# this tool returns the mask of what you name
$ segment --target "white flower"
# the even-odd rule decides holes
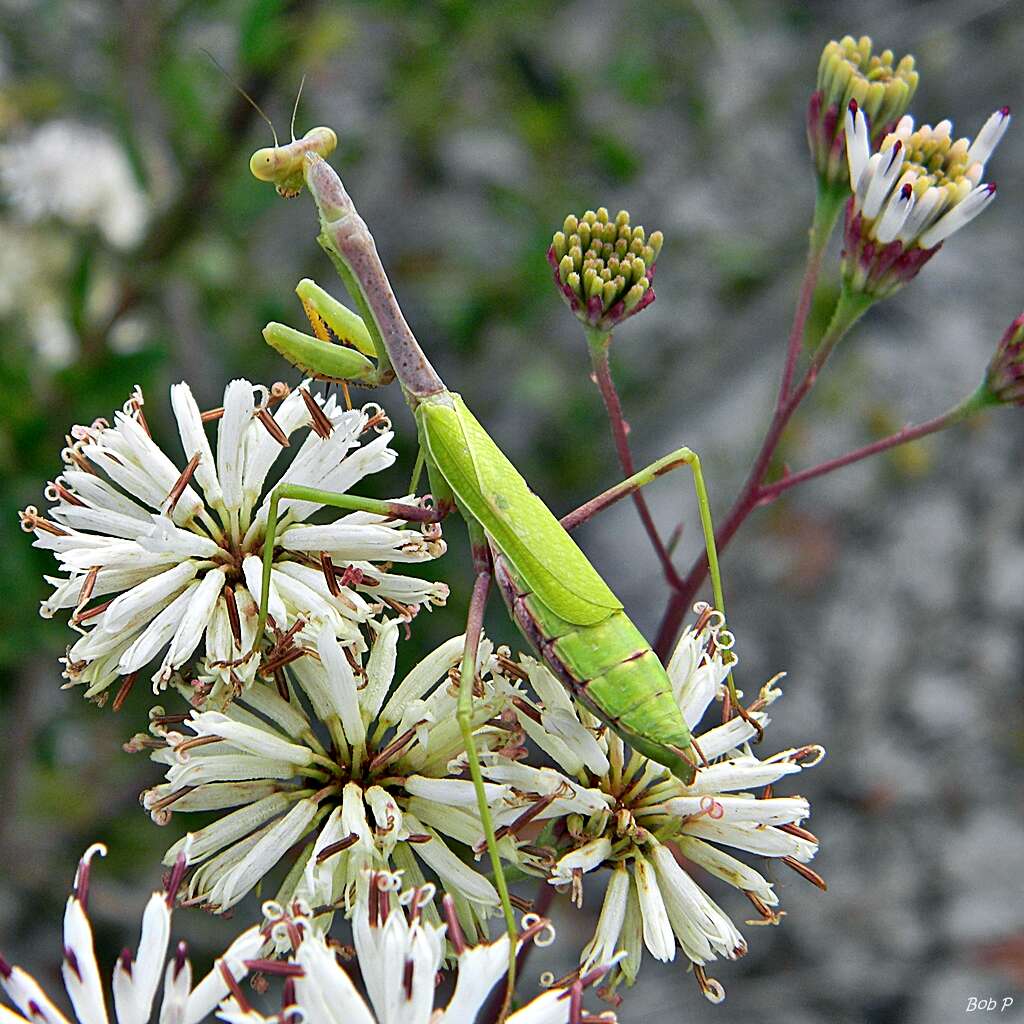
[[[395,462],[390,424],[376,405],[347,411],[311,396],[305,384],[291,392],[281,384],[272,390],[237,379],[228,385],[217,427],[216,456],[200,412],[187,383],[171,387],[171,401],[183,450],[182,469],[151,439],[138,388],[111,424],[103,420],[72,430],[62,472],[45,492],[54,505],[46,519],[31,507],[22,513],[23,529],[35,533],[35,545],[53,551],[63,575],[47,578],[56,590],[40,607],[44,617],[72,608],[71,624],[82,635],[67,653],[65,676],[86,686],[87,698],[104,698],[106,689],[122,676],[122,696],[137,674],[159,657],[152,683],[159,689],[194,657],[205,656],[202,678],[221,700],[251,683],[260,664],[254,652],[262,569],[261,559],[271,491],[270,473],[286,444],[294,454],[278,481],[343,492]],[[348,648],[363,650],[362,628],[379,627],[384,611],[395,611],[407,621],[419,607],[445,603],[447,586],[378,570],[374,563],[417,562],[437,557],[446,549],[436,526],[414,529],[382,516],[352,513],[320,526],[305,523],[320,505],[282,499],[270,588],[268,633],[276,643],[262,665],[267,675],[308,646],[325,625]]]
[[[103,129],[67,120],[58,120],[42,125],[32,133],[0,148],[0,180],[17,214],[25,220],[34,221],[53,215],[77,227],[97,227],[111,245],[125,249],[140,241],[149,215],[149,202],[139,185],[123,148]]]
[[[776,781],[818,762],[825,753],[817,745],[782,752],[763,760],[753,756],[748,743],[769,721],[765,709],[781,695],[770,681],[748,711],[757,726],[737,716],[694,736],[694,750],[699,762],[692,784],[684,785],[662,766],[628,749],[617,735],[576,705],[546,668],[525,657],[521,665],[543,704],[539,708],[518,695],[514,706],[526,733],[566,771],[562,784],[600,795],[605,803],[569,825],[567,845],[556,840],[550,849],[533,843],[519,852],[524,869],[545,873],[551,885],[568,886],[576,903],[582,903],[584,874],[605,866],[613,869],[596,930],[581,956],[584,971],[622,948],[627,954],[612,974],[612,989],[622,979],[633,983],[645,948],[659,960],[673,960],[679,947],[691,962],[703,993],[715,1001],[725,995],[719,983],[705,975],[703,965],[719,957],[735,958],[746,952],[746,943],[728,916],[689,875],[687,861],[744,892],[758,910],[760,923],[778,923],[778,898],[770,881],[720,846],[780,859],[813,882],[821,881],[806,865],[817,851],[817,839],[796,824],[809,816],[809,805],[803,797],[774,797],[767,791]],[[723,683],[736,658],[721,646],[732,641],[720,614],[700,605],[700,620],[684,633],[667,667],[678,705],[693,731],[711,704],[724,696]],[[556,732],[547,724],[557,716],[562,725]]]
[[[992,114],[972,144],[966,137],[953,141],[951,121],[916,128],[912,116],[905,115],[882,141],[877,152],[872,153],[869,127],[863,111],[851,100],[846,115],[846,151],[853,197],[848,211],[843,266],[844,280],[850,288],[881,299],[912,279],[944,240],[975,218],[995,198],[996,186],[981,181],[987,162],[1010,124],[1009,108],[1004,107]]]
[[[185,866],[183,859],[173,867],[165,890],[153,894],[144,911],[138,950],[134,957],[126,949],[113,968],[112,987],[116,1024],[144,1024],[157,1019],[166,1024],[199,1024],[229,995],[229,980],[235,989],[250,969],[248,965],[265,941],[257,926],[242,933],[218,959],[209,973],[193,988],[191,968],[183,941],[168,962],[172,909]],[[105,1024],[108,1019],[107,1002],[96,958],[87,907],[91,859],[96,853],[107,854],[101,843],[88,848],[77,869],[73,892],[67,902],[64,918],[64,955],[62,974],[75,1019],[83,1024]],[[68,1024],[68,1018],[47,996],[30,974],[0,958],[0,984],[20,1014],[0,1005],[0,1020],[7,1024]],[[164,980],[161,1009],[156,1015],[153,1008],[160,981]]]
[[[166,782],[143,793],[143,802],[157,822],[166,823],[174,812],[234,809],[171,847],[164,861],[171,864],[188,842],[191,874],[185,886],[189,898],[223,912],[237,903],[297,844],[302,849],[279,893],[279,902],[300,898],[314,909],[317,929],[326,930],[336,909],[349,909],[368,868],[401,869],[417,885],[429,874],[458,898],[465,928],[473,930],[499,905],[494,886],[473,865],[466,848],[480,856],[483,836],[473,787],[465,773],[465,746],[456,716],[457,686],[453,678],[462,657],[463,637],[454,637],[414,666],[392,691],[399,624],[391,620],[383,626],[365,660],[346,658],[329,628],[322,630],[315,651],[289,664],[286,700],[275,687],[258,680],[224,710],[169,716],[154,708],[151,736],[135,737],[132,749],[153,749],[152,759],[167,766]],[[477,747],[488,757],[488,795],[498,827],[514,824],[524,808],[539,803],[547,816],[593,812],[607,807],[605,795],[563,782],[558,772],[519,765],[502,751],[520,736],[509,708],[517,692],[501,670],[506,660],[484,639],[478,652],[478,688],[473,710]],[[501,851],[512,862],[520,858],[511,835],[502,840]]]
[[[266,1024],[289,1019],[289,1012],[298,1010],[306,1022],[321,1024],[474,1024],[507,971],[510,951],[508,934],[490,943],[469,944],[465,938],[455,909],[456,901],[448,894],[442,901],[445,923],[441,922],[432,905],[433,886],[421,886],[400,893],[401,877],[372,871],[367,878],[353,915],[353,939],[356,958],[368,998],[363,998],[325,940],[308,918],[308,909],[299,901],[287,910],[275,901],[263,906],[273,934],[287,932],[294,948],[289,961],[277,970],[294,981],[294,999],[279,1016],[265,1017],[251,1009],[243,995],[227,1002],[220,1015],[231,1024]],[[601,979],[615,960],[614,956],[591,971],[562,981],[506,1017],[508,1024],[579,1024],[583,991]],[[546,945],[555,937],[547,920],[528,913],[522,919],[517,951],[527,944]],[[453,951],[457,973],[453,994],[445,1007],[435,1007],[437,977],[445,962],[447,940]],[[615,1014],[605,1011],[599,1020],[615,1024]],[[262,964],[268,973],[274,973],[274,963]]]

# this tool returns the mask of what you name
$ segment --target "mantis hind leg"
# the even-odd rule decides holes
[[[724,594],[710,505],[699,456],[689,448],[682,447],[655,461],[563,517],[559,522],[569,532],[620,500],[635,493],[645,486],[678,468],[685,466],[692,471],[710,576],[715,607],[724,615],[725,611]],[[739,700],[732,671],[730,671],[727,682],[731,706],[756,729],[759,739],[763,736],[763,728],[748,713]]]
[[[510,1005],[515,983],[518,931],[506,881],[497,846],[497,841],[485,790],[480,761],[473,733],[472,710],[473,688],[476,676],[477,657],[485,610],[492,580],[492,566],[486,538],[478,525],[471,523],[469,529],[476,577],[468,612],[458,697],[457,716],[466,750],[470,773],[476,795],[483,830],[509,938],[509,956],[508,977],[502,1011],[498,1019],[503,1019]]]

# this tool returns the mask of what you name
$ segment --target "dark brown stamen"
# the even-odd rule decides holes
[[[518,835],[519,831],[551,805],[558,797],[558,792],[545,795],[524,811],[511,823],[496,830],[495,838],[500,839],[509,834]]]
[[[373,758],[369,765],[370,772],[375,771],[387,763],[415,739],[416,729],[426,721],[424,720],[419,722],[394,739]]]
[[[89,620],[103,613],[109,607],[113,600],[109,600],[79,613],[78,613],[75,619],[76,624]]]
[[[177,857],[174,865],[167,882],[165,892],[165,899],[168,907],[173,908],[179,890],[187,870],[188,865],[184,852]]]
[[[412,959],[407,959],[404,964],[403,977],[403,984],[406,1000],[408,1001],[412,999],[413,989],[414,963]]]
[[[252,1007],[229,967],[223,960],[218,960],[218,967],[224,981],[229,991],[234,997],[238,1004],[239,1009],[246,1013],[252,1012]]]
[[[151,811],[159,811],[164,809],[194,790],[196,786],[185,786],[154,803],[149,809]]]
[[[339,597],[341,592],[335,566],[328,552],[324,551],[320,553],[320,565],[330,594],[335,598]]]
[[[303,967],[299,964],[277,960],[263,959],[254,959],[243,961],[248,970],[283,976],[296,977],[301,977],[305,974]]]
[[[273,416],[265,406],[261,406],[255,413],[256,417],[262,424],[273,439],[283,448],[291,447],[287,436],[282,429]]]
[[[299,391],[311,418],[311,428],[320,438],[325,439],[329,438],[333,430],[333,425],[330,419],[306,388],[302,387]]]
[[[186,942],[183,940],[178,943],[175,951],[174,968],[174,977],[176,981],[187,960],[188,947]]]
[[[216,407],[200,414],[200,418],[203,423],[212,422],[221,419],[224,414],[224,407]]]
[[[240,618],[233,587],[226,584],[224,588],[223,593],[231,631],[236,648],[242,649],[242,638]]]
[[[786,824],[777,826],[780,830],[795,836],[806,840],[817,845],[820,841],[813,833],[794,824]]]
[[[81,611],[91,598],[94,590],[100,569],[98,565],[90,568],[83,582],[79,595],[75,611],[70,619],[73,625],[79,620]]]
[[[316,862],[320,864],[332,856],[349,848],[359,841],[359,836],[356,834],[350,834],[342,839],[327,845],[317,854]]]
[[[512,702],[516,709],[520,711],[537,724],[541,724],[541,713],[523,698],[517,696],[512,698]]]
[[[290,694],[287,681],[282,668],[276,668],[273,672],[274,681],[279,695],[285,702],[290,702]]]
[[[190,459],[169,492],[167,498],[167,513],[172,512],[189,484],[197,468],[201,458],[200,452],[196,452]]]
[[[782,857],[782,862],[814,885],[823,891],[827,891],[827,884],[823,878],[814,871],[791,856]]]
[[[37,529],[55,536],[69,536],[69,531],[40,516],[34,508],[30,507],[18,513],[22,528],[26,533]]]
[[[60,499],[69,504],[81,507],[85,507],[85,503],[81,500],[68,489],[58,482],[54,481],[50,481],[49,486]]]
[[[533,901],[529,899],[510,893],[509,898],[512,905],[522,913],[528,913],[532,911],[533,907]]]
[[[70,947],[64,946],[64,956],[66,964],[75,974],[79,981],[83,980],[81,974],[76,955]],[[38,1019],[45,1020],[41,1012]]]
[[[114,712],[120,711],[133,687],[139,672],[133,672],[124,677],[111,706]]]

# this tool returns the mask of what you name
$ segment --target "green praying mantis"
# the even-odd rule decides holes
[[[290,144],[258,152],[251,163],[257,178],[275,183],[282,194],[293,194],[303,182],[313,197],[320,217],[320,241],[360,312],[356,315],[311,281],[302,281],[297,290],[317,333],[315,338],[275,322],[264,329],[265,339],[289,362],[316,379],[374,387],[397,379],[417,424],[419,449],[414,481],[426,467],[433,502],[421,506],[326,492],[308,487],[280,484],[272,494],[267,525],[257,637],[264,635],[279,502],[285,499],[307,500],[342,509],[366,511],[412,522],[438,522],[458,510],[469,531],[475,576],[467,619],[457,709],[487,847],[510,940],[508,999],[514,983],[517,928],[501,863],[472,729],[472,696],[476,656],[491,584],[496,582],[511,615],[530,645],[579,702],[636,750],[664,766],[685,783],[692,782],[698,761],[693,740],[661,663],[620,602],[568,533],[609,505],[681,466],[692,470],[716,607],[723,610],[724,602],[707,492],[698,455],[686,447],[673,451],[559,520],[537,496],[457,394],[448,390],[416,340],[399,307],[368,228],[327,158],[336,141],[333,131],[321,128]],[[730,675],[730,693],[735,710],[743,712]],[[325,323],[344,344],[332,344],[323,328]]]

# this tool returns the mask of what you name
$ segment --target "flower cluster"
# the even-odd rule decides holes
[[[184,858],[178,859],[164,890],[154,893],[145,908],[137,954],[125,948],[114,967],[111,987],[117,1024],[146,1024],[151,1020],[197,1024],[220,1006],[226,1011],[229,992],[240,992],[239,983],[250,971],[250,964],[264,943],[259,927],[253,926],[238,936],[203,979],[194,986],[185,943],[179,942],[172,958],[167,962],[172,911],[184,869]],[[64,916],[64,957],[62,967],[63,980],[77,1020],[84,1024],[108,1021],[107,1006],[87,911],[91,860],[96,853],[107,854],[103,844],[95,844],[86,851],[79,864]],[[0,958],[0,985],[21,1014],[0,1006],[0,1019],[7,1024],[68,1024],[68,1020],[30,974]],[[153,1005],[162,979],[164,986],[159,1016],[153,1017]]]
[[[555,233],[548,255],[558,287],[572,310],[586,326],[605,332],[654,301],[652,284],[656,262],[663,243],[662,233],[654,230],[648,238],[642,226],[631,226],[629,213],[623,210],[611,221],[607,208],[601,207],[595,212],[589,209],[582,217],[568,216],[561,231]]]
[[[686,786],[660,765],[625,747],[620,739],[572,701],[546,668],[527,658],[522,662],[541,704],[516,703],[520,721],[532,739],[564,768],[567,786],[571,775],[604,797],[604,805],[594,813],[567,817],[564,834],[546,836],[558,859],[543,849],[527,848],[525,865],[546,872],[552,885],[568,887],[576,903],[583,901],[582,876],[602,866],[612,870],[596,933],[581,955],[584,970],[623,949],[627,954],[612,974],[612,988],[623,978],[631,985],[640,967],[644,945],[657,960],[673,960],[678,946],[692,963],[701,990],[714,1002],[725,996],[719,983],[705,974],[703,965],[718,957],[735,958],[746,952],[746,943],[730,919],[691,876],[691,865],[741,890],[756,907],[761,923],[777,923],[781,915],[773,885],[757,871],[719,847],[724,846],[766,857],[778,858],[817,884],[824,884],[806,865],[817,853],[817,838],[797,825],[810,814],[804,797],[774,797],[772,784],[819,762],[825,752],[817,745],[785,750],[762,760],[753,755],[748,742],[768,723],[767,708],[781,695],[772,679],[749,709],[750,720],[736,715],[698,735],[692,744],[700,763],[692,784]],[[695,728],[714,699],[723,697],[723,681],[736,660],[720,646],[731,643],[720,614],[700,605],[698,621],[686,630],[667,668],[679,706],[690,728]]]
[[[878,299],[891,295],[919,272],[945,239],[971,221],[995,198],[996,186],[981,181],[986,164],[1010,123],[1009,109],[1005,107],[991,115],[973,142],[965,138],[953,140],[951,121],[915,128],[914,119],[906,114],[882,141],[878,152],[872,153],[869,125],[862,108],[852,99],[846,113],[846,147],[850,181],[854,194],[847,209],[842,274],[847,289]]]
[[[403,891],[401,874],[366,872],[365,897],[360,899],[353,915],[353,946],[368,999],[362,998],[332,948],[311,924],[308,906],[297,900],[288,909],[275,901],[263,905],[271,936],[294,949],[288,964],[264,963],[269,973],[275,969],[287,978],[283,1011],[268,1018],[254,1009],[239,989],[225,1005],[221,1017],[230,1024],[291,1024],[300,1020],[313,1024],[472,1024],[478,1019],[490,994],[507,970],[511,951],[507,933],[494,942],[469,943],[464,937],[451,895],[443,897],[444,924],[433,909],[434,886],[419,886]],[[505,1018],[509,1024],[616,1024],[614,1012],[583,1016],[582,993],[605,975],[611,964],[601,964],[584,975],[576,974],[553,986]],[[517,953],[529,944],[548,945],[555,938],[549,922],[533,914],[525,914],[517,941]],[[458,970],[453,993],[445,1008],[435,1007],[437,977],[449,950]]]
[[[873,55],[873,41],[866,35],[857,40],[849,35],[838,41],[831,41],[824,49],[819,63],[817,87],[810,100],[807,119],[808,140],[819,179],[825,188],[846,192],[848,179],[843,160],[843,114],[852,99],[866,113],[872,127],[872,141],[876,143],[907,110],[916,90],[919,78],[913,56],[906,55],[894,66],[894,53],[889,49]]]
[[[271,496],[267,481],[283,451],[302,441],[277,481],[343,492],[395,462],[390,423],[376,405],[349,410],[310,394],[308,382],[291,391],[282,384],[269,389],[237,379],[226,387],[223,408],[201,414],[187,383],[171,387],[171,401],[183,450],[182,469],[151,438],[139,388],[113,419],[73,428],[63,453],[64,469],[45,492],[54,504],[46,518],[31,506],[21,514],[23,529],[36,535],[35,546],[53,551],[63,575],[47,578],[56,589],[40,608],[44,617],[72,608],[71,626],[82,635],[67,651],[64,675],[91,699],[105,699],[107,689],[121,677],[121,700],[138,673],[159,657],[153,689],[162,688],[196,653],[205,637],[205,669],[216,699],[226,699],[251,684],[259,667],[257,625],[264,539]],[[386,572],[393,562],[418,562],[438,557],[445,549],[436,525],[413,530],[379,516],[353,512],[325,526],[306,523],[321,506],[311,501],[282,500],[270,587],[268,630],[276,646],[289,646],[296,632],[315,633],[324,625],[353,652],[365,650],[363,630],[375,628],[388,610],[407,620],[421,607],[445,603],[447,586]],[[218,419],[215,455],[205,424]]]
[[[277,894],[282,903],[298,896],[317,909],[317,926],[326,930],[336,909],[349,909],[367,868],[401,869],[419,885],[428,871],[456,898],[464,927],[473,931],[499,905],[494,886],[452,849],[482,848],[483,834],[471,782],[458,778],[466,768],[464,743],[456,717],[458,667],[465,640],[456,636],[425,657],[393,688],[398,624],[384,624],[365,662],[349,662],[329,628],[323,628],[315,646],[289,665],[290,683],[282,696],[274,686],[257,681],[222,712],[196,711],[188,715],[152,714],[152,737],[140,734],[129,745],[131,749],[153,749],[152,759],[168,766],[167,781],[143,793],[143,802],[157,822],[166,823],[173,812],[236,809],[171,846],[164,861],[170,865],[187,845],[192,872],[185,886],[186,897],[221,912],[235,905],[298,843],[304,848]],[[477,747],[490,756],[488,772],[505,780],[488,786],[499,825],[516,816],[518,803],[560,788],[558,773],[517,764],[520,736],[509,707],[517,692],[501,670],[507,660],[485,639],[480,645],[473,719]],[[572,786],[545,807],[546,817],[595,811],[595,796]]]

